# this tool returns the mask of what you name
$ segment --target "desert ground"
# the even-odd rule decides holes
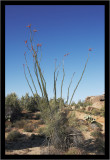
[[[51,154],[60,154],[53,150],[51,145],[49,149],[49,145],[45,143],[45,137],[42,133],[43,128],[45,128],[45,125],[40,117],[40,112],[28,112],[24,110],[25,111],[22,111],[23,116],[22,117],[19,121],[12,123],[10,121],[6,121],[5,124],[5,154],[8,155],[30,155]],[[71,106],[68,115],[69,116],[75,115],[78,127],[84,136],[84,146],[82,147],[78,147],[74,146],[67,151],[59,153],[61,154],[71,154],[84,155],[82,154],[91,155],[99,155],[97,154],[103,155],[104,153],[104,149],[101,149],[104,147],[99,148],[97,147],[95,142],[96,138],[92,133],[97,133],[100,131],[104,140],[105,134],[105,125],[104,110],[105,104],[104,95],[100,95],[98,96],[94,96],[88,97],[84,100],[92,102],[92,105],[85,108],[81,107],[77,108],[74,107],[76,106]],[[14,137],[10,138],[9,135],[12,131],[16,131],[20,133],[20,134],[21,135],[14,139]],[[97,126],[96,123],[87,123],[87,120],[84,119],[89,115],[97,122]],[[52,152],[48,151],[51,147]],[[28,126],[27,128],[25,127]]]

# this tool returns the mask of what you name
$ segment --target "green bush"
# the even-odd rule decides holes
[[[22,135],[20,132],[16,131],[12,131],[8,134],[7,139],[9,141],[14,141],[21,137]]]
[[[20,106],[20,102],[16,94],[17,93],[10,93],[12,94],[8,94],[5,98],[5,118],[7,119],[8,118],[12,121],[14,121],[20,118],[21,116],[21,112],[22,110]]]
[[[83,101],[79,100],[77,104],[75,104],[77,110],[78,109],[81,107],[85,107],[84,108],[93,104],[90,102]]]
[[[77,103],[73,102],[72,101],[71,106],[76,106],[76,104]]]
[[[27,110],[28,111],[34,112],[39,110],[38,107],[38,101],[37,101],[39,98],[39,96],[35,94],[36,98],[31,96],[31,98],[27,92],[24,97],[22,95],[21,99],[20,104],[22,108]]]

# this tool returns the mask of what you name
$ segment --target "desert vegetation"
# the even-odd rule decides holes
[[[104,108],[98,111],[94,109],[95,110],[90,111],[86,111],[87,106],[92,106],[92,102],[82,102],[80,101],[76,104],[73,100],[74,95],[81,81],[85,71],[89,58],[89,54],[80,78],[71,96],[70,96],[69,92],[75,72],[73,74],[70,80],[70,84],[68,85],[67,96],[66,102],[63,98],[63,87],[65,75],[64,62],[65,58],[69,55],[69,53],[65,54],[60,64],[57,65],[55,61],[55,68],[53,76],[54,76],[54,84],[53,88],[54,92],[54,97],[49,100],[46,85],[46,80],[45,80],[41,66],[42,54],[42,44],[34,44],[34,34],[38,31],[34,29],[33,32],[31,25],[26,26],[29,30],[30,37],[30,41],[24,40],[28,51],[32,54],[34,71],[41,93],[41,97],[39,93],[38,95],[38,90],[33,79],[27,60],[28,55],[25,51],[24,55],[26,63],[23,65],[24,69],[24,74],[29,87],[31,91],[33,96],[31,96],[27,93],[19,99],[16,93],[12,93],[6,96],[5,103],[5,112],[6,144],[6,154],[10,150],[18,150],[19,146],[21,150],[25,150],[23,154],[28,154],[29,150],[25,149],[36,147],[40,147],[40,152],[36,150],[36,154],[59,154],[57,155],[66,154],[80,155],[83,154],[104,154],[104,137],[102,142],[103,131],[101,125],[92,115],[99,116],[104,116]],[[61,95],[58,99],[56,95],[57,91],[56,86],[60,70],[60,66],[62,66],[62,70],[63,74],[60,91]],[[77,115],[77,113],[83,114],[87,114],[89,115],[80,119]],[[33,87],[29,81],[26,70],[28,71]],[[41,52],[40,56],[39,57],[38,52]],[[84,134],[88,133],[88,137]],[[72,106],[75,106],[73,110]],[[100,141],[100,147],[98,146]],[[95,133],[97,131],[98,135]]]

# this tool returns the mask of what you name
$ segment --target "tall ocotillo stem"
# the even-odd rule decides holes
[[[68,88],[67,100],[66,102],[68,105],[69,94],[69,90],[72,83],[72,82],[75,72],[74,72],[72,76],[71,81]]]
[[[38,83],[43,97],[43,93],[41,85],[39,79],[37,70],[36,63],[33,65],[35,65],[34,68],[35,74],[37,78]]]
[[[54,78],[54,101],[56,107],[56,82],[55,78],[56,68],[56,63],[55,61],[55,65]]]
[[[61,100],[62,98],[62,90],[64,79],[65,75],[64,68],[64,58],[63,60],[63,77],[61,85]]]
[[[89,53],[88,56],[88,57],[83,71],[79,81],[78,82],[75,89],[74,90],[71,98],[70,101],[69,105],[71,105],[72,100],[76,90],[77,89],[80,82],[82,78],[86,68],[88,61],[89,57]]]
[[[56,105],[56,84],[59,73],[59,69],[58,68],[60,67],[60,63],[56,68],[56,62],[55,60],[55,65],[54,78],[54,97],[55,107]],[[57,68],[58,69],[57,76],[56,74]]]
[[[35,89],[37,95],[37,90],[34,83],[31,73],[29,67],[27,63],[26,54],[24,54],[26,63],[27,68],[31,78],[33,85]]]
[[[25,72],[25,65],[23,63],[25,77],[29,86],[30,89],[34,97],[34,93],[30,85]]]

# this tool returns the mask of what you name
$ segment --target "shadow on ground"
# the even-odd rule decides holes
[[[100,149],[99,146],[95,140],[93,139],[87,139],[89,140],[85,140],[83,145],[79,146],[79,148],[84,149],[82,150],[86,152],[84,153],[94,153],[96,155],[104,155],[104,148],[101,147]]]
[[[18,150],[30,148],[36,147],[40,147],[44,142],[45,141],[45,137],[43,136],[38,135],[34,135],[34,134],[29,137],[23,134],[21,138],[17,139],[16,141],[12,141],[12,142],[6,140],[5,143],[5,148],[8,152],[9,149],[9,151]]]

